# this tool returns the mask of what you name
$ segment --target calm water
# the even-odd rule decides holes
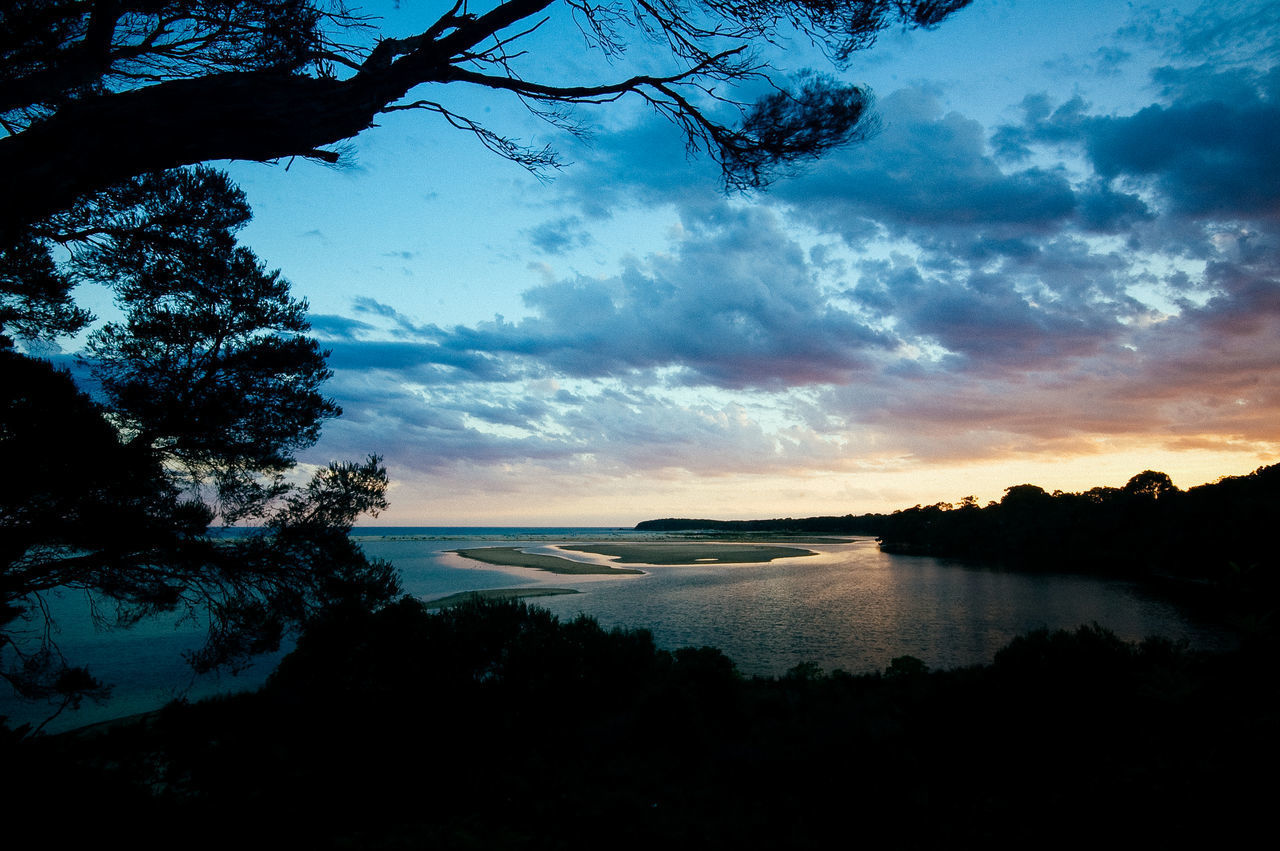
[[[1194,621],[1172,603],[1150,596],[1127,582],[1061,574],[1037,575],[967,566],[936,559],[883,554],[869,538],[845,544],[803,544],[819,555],[760,564],[644,567],[644,576],[574,577],[520,569],[495,569],[445,552],[460,545],[455,541],[368,541],[363,545],[368,555],[388,559],[400,567],[406,591],[427,600],[469,588],[532,587],[574,588],[581,593],[531,601],[565,618],[586,612],[605,626],[650,628],[659,646],[712,645],[725,651],[745,674],[777,675],[804,661],[858,673],[885,668],[895,656],[914,655],[936,669],[988,662],[1015,635],[1037,628],[1071,628],[1096,621],[1128,641],[1159,634],[1205,648],[1227,647],[1232,639],[1220,628]]]
[[[1231,637],[1220,628],[1194,621],[1172,604],[1141,592],[1129,583],[1066,575],[1032,575],[966,566],[929,558],[886,555],[867,539],[840,544],[804,544],[819,555],[752,565],[645,567],[646,575],[611,577],[559,575],[519,568],[494,568],[447,552],[460,547],[523,544],[544,549],[572,539],[636,538],[634,531],[616,529],[358,529],[360,544],[370,556],[389,560],[400,569],[405,592],[427,601],[464,590],[521,587],[573,588],[581,593],[532,600],[565,619],[586,612],[605,626],[650,628],[659,646],[671,649],[687,645],[720,647],[747,674],[778,675],[804,661],[857,673],[882,669],[896,656],[914,655],[936,669],[988,662],[1013,636],[1039,627],[1068,628],[1097,621],[1128,641],[1159,634],[1208,649],[1230,646]],[[180,655],[200,644],[199,627],[156,621],[128,631],[95,632],[80,597],[60,601],[61,644],[69,659],[83,662],[116,686],[113,698],[106,706],[88,706],[59,718],[46,729],[64,729],[157,707],[183,694],[191,699],[260,685],[279,657],[266,658],[238,676],[193,678]],[[15,721],[33,718],[31,708],[0,694],[0,713]]]

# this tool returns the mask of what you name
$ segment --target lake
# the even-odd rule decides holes
[[[568,576],[521,568],[499,568],[462,558],[448,550],[489,545],[550,547],[561,541],[644,539],[627,529],[513,529],[365,528],[355,535],[369,556],[389,560],[400,570],[405,593],[428,600],[467,590],[522,587],[570,588],[580,593],[531,600],[565,619],[585,612],[605,627],[649,628],[660,648],[712,645],[724,651],[746,675],[778,675],[803,662],[859,673],[885,669],[894,657],[911,654],[937,670],[986,662],[1016,635],[1038,628],[1069,628],[1096,622],[1128,641],[1158,634],[1208,650],[1231,647],[1232,636],[1220,627],[1195,620],[1180,608],[1127,582],[1074,575],[1021,573],[930,558],[884,554],[871,539],[800,545],[818,555],[747,565],[645,566],[641,576]],[[258,686],[280,658],[266,657],[238,676],[193,677],[180,656],[200,643],[200,629],[159,619],[127,631],[94,631],[81,597],[72,595],[57,602],[63,652],[116,685],[112,701],[65,713],[45,729],[55,731],[150,709],[184,694],[191,699]],[[38,717],[33,708],[0,694],[0,713],[15,722]]]

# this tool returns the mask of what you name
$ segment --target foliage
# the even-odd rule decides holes
[[[745,188],[768,184],[776,170],[858,137],[867,117],[866,95],[859,89],[818,74],[800,73],[791,90],[759,50],[794,34],[820,45],[837,65],[845,64],[889,26],[933,27],[970,0],[763,0],[662,0],[640,3],[586,0],[504,0],[477,14],[460,0],[417,35],[382,37],[374,21],[346,8],[340,0],[97,0],[25,0],[6,4],[0,52],[0,171],[11,179],[10,204],[0,222],[2,234],[70,206],[72,199],[153,171],[225,158],[268,160],[296,155],[336,161],[328,146],[361,133],[388,110],[422,110],[474,135],[491,150],[537,172],[560,167],[556,153],[503,136],[424,92],[447,85],[508,93],[539,117],[573,133],[585,132],[571,110],[634,97],[681,130],[690,149],[704,152],[721,164],[727,186]],[[543,25],[573,27],[602,61],[579,79],[564,81],[526,43]],[[739,91],[764,86],[764,96],[751,103]],[[656,50],[658,67],[639,56]]]
[[[825,674],[811,666],[781,678],[741,678],[723,656],[710,648],[661,651],[644,631],[607,630],[588,617],[565,621],[520,603],[475,601],[434,614],[407,599],[378,611],[336,608],[314,622],[267,686],[255,694],[168,708],[144,721],[93,733],[1,745],[11,787],[0,792],[14,806],[33,806],[46,777],[63,791],[55,806],[75,802],[88,830],[100,829],[96,816],[130,817],[135,845],[172,844],[174,826],[199,824],[197,844],[224,848],[252,818],[257,840],[325,847],[617,847],[818,848],[858,840],[881,847],[1080,845],[1101,835],[1175,845],[1213,841],[1236,845],[1267,824],[1270,787],[1248,769],[1277,757],[1272,714],[1278,692],[1264,657],[1199,655],[1164,639],[1130,645],[1099,627],[1027,634],[1011,643],[991,666],[929,672],[905,656],[885,674]],[[43,829],[62,839],[76,829],[63,820]]]
[[[89,323],[90,315],[86,310],[76,307],[70,294],[71,282],[58,268],[47,248],[40,240],[27,233],[10,243],[0,243],[0,331],[7,329],[13,334],[30,340],[45,339],[61,334],[73,334]]]
[[[1252,594],[1261,605],[1276,602],[1279,570],[1269,538],[1280,514],[1280,464],[1182,491],[1163,473],[1148,470],[1133,476],[1123,488],[1094,488],[1082,493],[1048,493],[1032,484],[1009,487],[1003,500],[985,507],[956,510],[917,506],[883,518],[878,534],[889,551],[999,560],[1024,569],[1073,570],[1182,581],[1203,580],[1225,591],[1231,562],[1259,568],[1249,593],[1237,588],[1230,593],[1242,603]]]
[[[650,531],[705,530],[724,533],[803,533],[876,536],[885,552],[993,561],[1022,570],[1084,572],[1144,579],[1200,603],[1215,601],[1242,615],[1261,618],[1260,629],[1280,602],[1280,571],[1271,532],[1280,522],[1280,464],[1181,491],[1166,473],[1148,470],[1133,476],[1122,488],[1096,487],[1080,493],[1048,492],[1033,483],[1008,487],[1003,498],[982,508],[971,495],[955,504],[919,505],[887,514],[738,521],[665,519],[640,522],[635,528]]]
[[[319,390],[329,371],[286,282],[235,241],[250,212],[237,188],[201,163],[216,159],[338,158],[328,146],[362,132],[386,111],[420,109],[474,134],[487,147],[537,172],[560,165],[553,152],[524,146],[419,93],[428,85],[472,86],[507,93],[558,128],[583,131],[569,109],[636,97],[683,130],[688,147],[715,158],[729,187],[757,188],[796,164],[861,136],[870,126],[866,93],[821,74],[802,72],[791,91],[753,48],[798,31],[842,64],[888,26],[933,27],[969,0],[765,0],[662,0],[637,4],[578,0],[505,0],[478,14],[460,0],[417,35],[393,39],[338,0],[15,0],[0,7],[0,168],[7,194],[0,212],[0,348],[7,365],[1,455],[22,477],[4,487],[0,504],[0,672],[22,695],[59,696],[68,704],[101,689],[91,677],[62,658],[51,638],[43,596],[55,589],[85,589],[117,606],[116,622],[127,623],[160,610],[204,611],[210,626],[209,644],[192,658],[199,668],[235,661],[277,643],[284,630],[338,597],[385,601],[396,589],[389,565],[367,563],[342,534],[358,515],[385,507],[386,475],[376,455],[361,463],[335,463],[298,485],[293,455],[316,442],[322,422],[340,412]],[[623,65],[629,44],[647,42],[666,68],[572,81],[543,78],[524,52],[524,42],[554,14],[571,21],[609,67]],[[111,286],[124,319],[93,330],[82,364],[96,396],[84,396],[69,375],[16,354],[13,340],[49,341],[85,330],[93,318],[71,296],[84,281]],[[270,535],[213,542],[205,532],[213,521],[259,523]],[[766,92],[754,105],[737,97],[742,86]],[[33,642],[19,640],[19,625],[32,629]]]
[[[83,278],[112,285],[126,321],[102,326],[89,338],[87,358],[119,425],[133,443],[145,444],[166,463],[180,465],[193,484],[212,479],[223,517],[231,523],[251,514],[264,495],[258,476],[282,474],[292,466],[292,453],[316,442],[323,419],[339,415],[340,409],[318,391],[330,374],[318,345],[307,337],[306,305],[289,297],[289,284],[276,272],[268,272],[250,250],[235,244],[234,231],[250,219],[243,195],[217,173],[199,167],[190,171],[148,176],[131,182],[130,191],[166,229],[157,233],[154,224],[115,228],[110,238],[93,243],[75,259]]]
[[[243,196],[221,173],[201,167],[142,176],[86,197],[80,205],[44,219],[0,269],[6,299],[29,304],[21,284],[36,267],[59,293],[49,304],[69,304],[70,290],[81,281],[113,286],[123,319],[93,330],[81,366],[95,381],[97,400],[82,392],[69,372],[18,352],[8,337],[2,337],[0,459],[8,473],[0,490],[0,673],[20,695],[74,706],[83,696],[102,696],[105,686],[63,657],[54,638],[46,596],[69,589],[89,593],[95,615],[104,625],[126,625],[163,611],[202,617],[208,627],[208,642],[190,658],[198,670],[236,663],[276,646],[285,632],[333,601],[352,598],[376,606],[398,590],[391,565],[368,561],[345,535],[357,516],[385,508],[386,472],[376,455],[361,463],[336,462],[298,483],[294,453],[315,443],[323,421],[340,412],[319,390],[329,373],[324,354],[307,335],[306,304],[290,298],[288,283],[236,242],[235,234],[250,218]],[[87,321],[83,311],[7,314],[1,331],[25,338],[63,334]],[[210,524],[247,522],[263,527],[257,535],[210,538]]]

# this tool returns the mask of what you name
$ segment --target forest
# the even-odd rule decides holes
[[[1022,634],[997,652],[990,664],[934,671],[912,655],[893,658],[880,671],[826,671],[806,662],[777,677],[746,676],[716,647],[659,648],[645,629],[606,629],[586,614],[567,621],[523,601],[471,598],[435,611],[409,596],[375,607],[348,598],[309,617],[296,646],[261,688],[52,736],[5,728],[0,740],[5,801],[22,812],[42,814],[42,836],[61,842],[91,841],[104,822],[127,817],[133,846],[225,847],[252,822],[256,840],[324,848],[554,848],[682,846],[818,848],[857,837],[882,847],[1066,847],[1098,839],[1168,845],[1240,842],[1267,827],[1270,791],[1254,770],[1280,756],[1275,729],[1274,567],[1261,543],[1275,514],[1276,467],[1180,492],[1161,474],[1141,473],[1124,488],[1052,495],[1028,485],[1010,487],[1000,504],[917,507],[855,522],[877,522],[886,547],[958,554],[966,535],[1013,535],[1006,550],[963,549],[969,559],[991,551],[1012,569],[1054,549],[1106,554],[1082,568],[1177,578],[1181,600],[1232,624],[1240,640],[1235,650],[1208,653],[1159,636],[1128,643],[1097,624]],[[1200,529],[1222,545],[1202,555],[1256,560],[1226,575],[1155,555],[1198,546]],[[815,530],[793,521],[760,521],[766,531]],[[819,517],[815,527],[831,534],[849,529]],[[59,821],[55,814],[69,805],[83,818]]]
[[[308,617],[297,644],[262,688],[55,735],[33,735],[30,727],[0,730],[1,796],[49,841],[92,842],[103,825],[127,818],[135,847],[226,847],[252,823],[255,841],[329,848],[555,848],[680,846],[817,848],[855,836],[883,847],[1063,847],[1107,837],[1146,844],[1233,843],[1266,828],[1270,794],[1253,769],[1280,756],[1277,746],[1273,565],[1261,543],[1276,511],[1276,467],[1180,492],[1161,474],[1136,475],[1126,488],[1053,495],[1028,485],[1010,487],[1000,504],[917,507],[870,519],[888,547],[1008,559],[1009,570],[1055,548],[1142,558],[1137,570],[1181,577],[1184,602],[1198,602],[1234,624],[1241,640],[1235,650],[1210,654],[1158,636],[1129,644],[1097,624],[1020,635],[985,665],[934,671],[911,655],[888,660],[882,671],[826,671],[806,662],[777,677],[747,677],[715,647],[659,648],[645,629],[605,629],[586,614],[566,621],[523,601],[471,599],[436,611],[407,596],[378,607],[348,597]],[[1154,557],[1195,547],[1202,529],[1222,545],[1204,556],[1257,559],[1229,576]],[[967,535],[1013,535],[1007,550],[959,549]],[[810,527],[790,521],[760,521],[767,530],[849,531],[821,517]],[[1119,557],[1084,569],[1136,568]],[[56,817],[71,806],[78,819]]]
[[[999,563],[1018,570],[1079,572],[1144,580],[1198,599],[1267,613],[1280,598],[1273,530],[1280,515],[1280,465],[1270,465],[1245,475],[1220,477],[1217,481],[1180,491],[1165,473],[1147,470],[1134,476],[1121,488],[1097,486],[1081,493],[1049,492],[1033,484],[1008,486],[1002,499],[980,507],[975,498],[903,509],[892,513],[744,521],[673,519],[644,521],[635,527],[642,531],[708,530],[719,533],[813,533],[875,536],[884,552]]]
[[[746,678],[714,647],[659,650],[645,630],[605,630],[586,615],[567,622],[523,603],[473,601],[433,614],[406,598],[375,613],[354,606],[333,610],[314,622],[261,691],[195,704],[176,703],[148,717],[57,736],[1,739],[3,800],[47,841],[64,844],[100,838],[105,825],[124,824],[133,847],[220,847],[243,841],[325,848],[460,848],[823,847],[855,840],[883,847],[1066,847],[1100,840],[1172,847],[1234,845],[1269,829],[1271,796],[1265,773],[1276,757],[1274,642],[1257,637],[1230,654],[1205,655],[1161,638],[1128,644],[1098,626],[1019,636],[986,666],[933,672],[911,656],[892,659],[883,671],[854,674],[800,665],[778,678]]]

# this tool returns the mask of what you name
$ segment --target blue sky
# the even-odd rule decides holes
[[[1122,482],[1145,468],[1167,471],[1183,488],[1280,460],[1280,156],[1280,13],[1272,3],[977,2],[932,32],[889,33],[839,72],[801,41],[772,57],[787,73],[813,67],[872,88],[880,131],[758,194],[725,196],[712,163],[685,157],[677,131],[629,102],[577,113],[595,132],[587,144],[541,123],[510,99],[448,88],[430,94],[530,144],[552,144],[570,165],[543,183],[426,113],[396,113],[351,142],[343,165],[230,163],[256,212],[243,238],[311,303],[314,331],[332,352],[332,393],[345,410],[305,461],[383,454],[395,484],[384,524],[628,524],[655,516],[749,517],[860,513],[976,496],[983,502],[1024,481],[1066,491]],[[588,80],[620,77],[554,21],[528,54],[538,73]],[[441,12],[440,3],[370,5],[396,34]],[[641,50],[628,61],[645,64],[661,58]]]

